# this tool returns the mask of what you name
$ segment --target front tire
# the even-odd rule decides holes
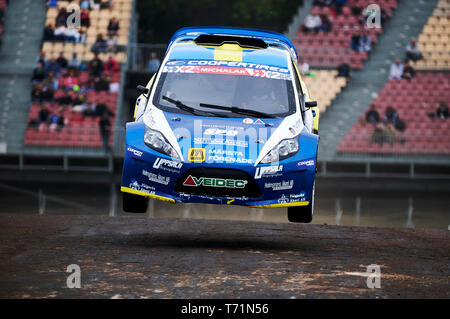
[[[141,196],[128,193],[123,193],[123,209],[125,212],[136,213],[142,213],[140,214],[146,213],[148,207],[148,203],[149,201],[148,197]]]
[[[315,181],[313,185],[312,196],[311,201],[309,205],[305,206],[300,206],[288,207],[288,218],[289,222],[300,223],[311,223],[313,215],[314,207],[315,184]]]

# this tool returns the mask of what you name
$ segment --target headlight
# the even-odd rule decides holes
[[[144,138],[144,143],[149,147],[161,153],[165,154],[174,158],[179,158],[178,154],[177,153],[174,149],[159,131],[153,130],[148,127],[147,126],[145,131]]]
[[[283,160],[292,156],[298,152],[299,148],[298,137],[287,139],[283,140],[268,153],[261,161],[262,164],[277,162]]]

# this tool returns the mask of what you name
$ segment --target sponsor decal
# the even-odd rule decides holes
[[[246,159],[243,152],[219,149],[212,149],[208,151],[208,162],[212,162],[213,161],[217,162],[238,163],[246,164],[250,164],[254,163],[252,159]]]
[[[152,168],[166,170],[172,172],[179,172],[179,171],[183,165],[183,163],[166,159],[161,158],[157,158],[154,163]]]
[[[300,194],[297,194],[291,195],[288,197],[284,194],[278,199],[278,203],[283,204],[290,203],[301,202],[306,200],[304,192]]]
[[[227,67],[233,67],[250,69],[263,70],[282,73],[289,74],[289,69],[285,68],[267,65],[261,64],[244,62],[232,61],[203,60],[171,60],[166,63],[166,66],[204,66]]]
[[[246,180],[224,179],[218,178],[200,177],[196,177],[189,175],[186,179],[183,184],[185,186],[195,187],[202,186],[209,187],[232,188],[236,188],[240,189],[245,188],[247,182]]]
[[[154,182],[159,184],[168,185],[170,181],[170,177],[163,176],[159,174],[155,174],[144,170],[142,171],[142,175],[146,176],[149,180],[149,181]]]
[[[228,137],[233,137],[237,135],[238,135],[239,132],[235,130],[231,130],[214,128],[207,128],[209,129],[205,130],[204,135],[224,135]]]
[[[287,190],[289,190],[293,188],[294,182],[293,180],[288,180],[290,181],[272,182],[263,184],[265,188],[270,188],[274,191]]]
[[[242,140],[217,138],[202,137],[204,138],[198,137],[194,137],[194,143],[197,144],[202,144],[219,145],[223,145],[241,147],[248,147],[248,142]]]
[[[135,149],[131,147],[128,147],[127,150],[128,151],[132,153],[134,155],[138,157],[142,157],[143,153],[144,152]]]
[[[261,119],[257,119],[255,122],[255,124],[265,125],[265,124]]]
[[[277,166],[269,166],[257,167],[254,178],[257,179],[262,179],[260,178],[269,176],[272,177],[279,176],[282,174],[277,174],[283,171],[283,165],[279,165]]]
[[[308,167],[314,166],[315,164],[315,162],[312,158],[311,160],[307,160],[301,161],[297,163],[297,167],[300,169],[304,169]]]
[[[140,184],[134,179],[131,179],[129,186],[129,188],[140,191],[150,192],[154,192],[155,190],[155,188],[144,183]]]
[[[283,204],[287,203],[289,202],[289,198],[287,198],[284,194],[278,199],[278,203]]]
[[[245,118],[243,121],[244,124],[253,124],[254,120],[253,122],[253,119],[249,118]]]
[[[206,149],[204,148],[189,148],[188,153],[188,160],[191,162],[204,162],[206,158]]]

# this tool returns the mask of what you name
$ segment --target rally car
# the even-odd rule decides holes
[[[297,68],[297,53],[290,40],[284,36],[274,32],[250,29],[215,27],[180,28],[172,38],[160,67],[146,86],[137,86],[141,95],[137,98],[133,122],[127,123],[122,185],[124,211],[142,213],[146,212],[149,198],[175,203],[203,203],[257,207],[287,207],[290,222],[312,222],[318,142],[318,123],[319,113],[316,102],[311,100]]]

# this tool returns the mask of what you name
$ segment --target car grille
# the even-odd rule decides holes
[[[213,168],[199,167],[197,168],[193,168],[184,173],[177,181],[175,187],[175,191],[181,193],[219,197],[243,197],[256,198],[260,196],[261,192],[257,184],[249,174],[243,171],[231,169]]]

